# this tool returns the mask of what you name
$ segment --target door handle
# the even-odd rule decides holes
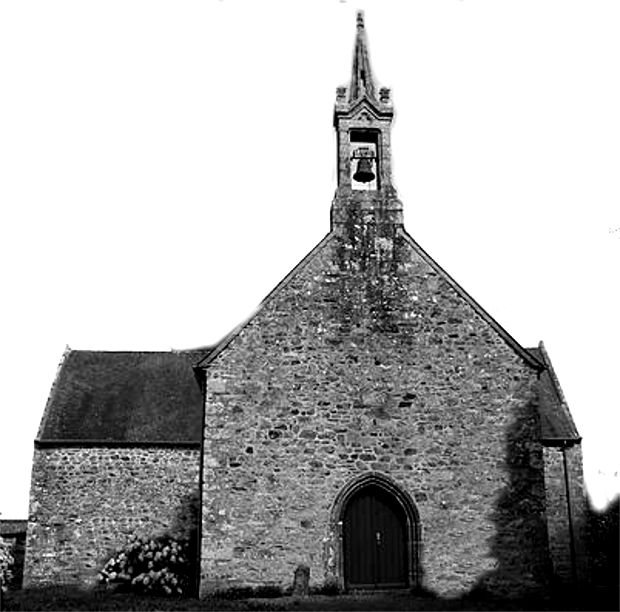
[[[378,546],[381,545],[381,532],[377,531],[376,534],[376,542]]]

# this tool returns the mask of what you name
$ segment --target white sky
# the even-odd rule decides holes
[[[329,230],[329,210],[335,187],[335,143],[331,121],[336,87],[349,81],[356,8],[365,9],[372,65],[379,84],[391,87],[397,115],[393,131],[394,180],[404,205],[407,231],[526,348],[545,340],[584,442],[586,478],[592,498],[599,507],[618,490],[618,392],[620,208],[620,4],[615,1],[489,0],[243,2],[234,0],[42,2],[4,0],[0,5],[0,251],[2,266],[0,425],[0,510],[4,518],[26,518],[33,440],[65,345],[76,349],[164,350],[213,344],[249,315],[262,299]]]

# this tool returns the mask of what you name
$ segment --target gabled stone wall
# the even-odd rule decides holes
[[[167,533],[187,537],[196,527],[200,449],[99,447],[68,448],[48,446],[35,449],[33,465],[24,578],[24,585],[29,587],[48,584],[74,584],[91,586],[96,583],[98,572],[110,556],[127,542],[132,534],[153,537]]]
[[[548,567],[542,452],[536,403],[537,373],[420,253],[403,233],[381,235],[358,227],[353,237],[332,233],[271,297],[206,369],[206,382],[201,593],[238,584],[290,584],[298,564],[310,566],[310,583],[342,582],[341,543],[334,503],[347,483],[368,473],[383,474],[415,500],[421,523],[420,584],[441,594],[463,593],[478,587],[517,594],[545,587]]]

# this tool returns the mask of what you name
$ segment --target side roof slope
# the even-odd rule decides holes
[[[562,446],[566,444],[570,445],[580,442],[581,438],[571,415],[565,398],[550,360],[542,341],[538,348],[528,350],[545,364],[545,369],[540,373],[539,384],[539,406],[541,441],[545,444],[551,446]]]
[[[65,355],[47,403],[39,431],[37,442],[96,443],[201,443],[202,399],[200,387],[191,366],[207,353],[209,349],[195,351],[161,352],[130,352],[68,351]]]

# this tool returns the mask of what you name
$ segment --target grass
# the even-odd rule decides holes
[[[31,610],[35,611],[44,610],[99,610],[103,611],[126,610],[145,611],[152,610],[173,611],[196,610],[245,610],[250,608],[240,606],[238,601],[233,601],[208,599],[200,600],[178,597],[161,597],[127,593],[100,591],[91,591],[68,587],[46,587],[41,588],[10,591],[4,595],[4,610]]]
[[[501,600],[471,596],[457,599],[446,599],[424,594],[396,593],[383,593],[336,595],[315,595],[305,598],[296,598],[291,596],[269,597],[249,597],[241,598],[225,596],[211,597],[202,600],[176,597],[159,597],[107,591],[88,591],[67,587],[48,587],[15,591],[5,594],[2,610],[99,610],[103,611],[122,610],[145,611],[149,610],[172,611],[192,610],[197,611],[214,611],[223,610],[256,611],[362,610],[366,611],[389,610],[470,610],[474,611],[491,610],[618,610],[618,595],[615,591],[568,596],[561,599]]]

